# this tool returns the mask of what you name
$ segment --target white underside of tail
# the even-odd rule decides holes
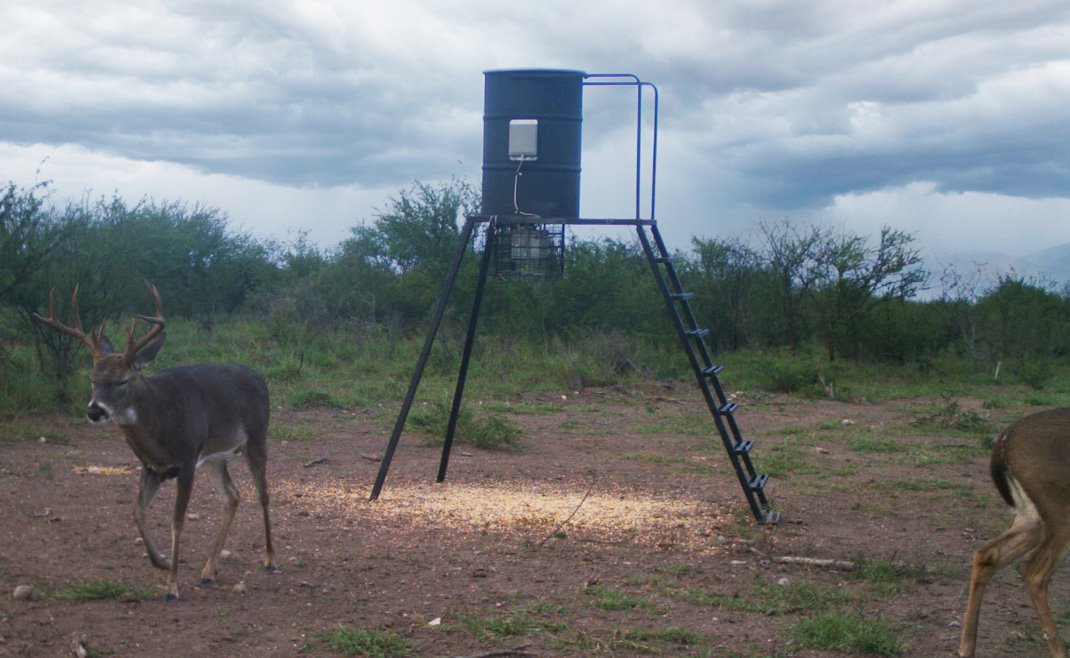
[[[1015,515],[1015,524],[1023,525],[1030,524],[1034,524],[1040,522],[1040,516],[1036,506],[1023,489],[1014,477],[1008,474],[1007,481],[1014,503]]]

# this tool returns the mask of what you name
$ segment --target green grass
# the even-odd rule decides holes
[[[772,582],[763,577],[759,577],[750,591],[742,595],[720,593],[694,588],[685,588],[672,593],[674,597],[693,604],[715,608],[725,611],[758,613],[765,615],[786,615],[801,611],[823,610],[845,605],[851,601],[850,594],[841,590],[825,588],[811,583],[802,582],[787,586]]]
[[[682,408],[671,413],[657,418],[656,421],[636,424],[631,430],[637,434],[650,435],[656,435],[663,434],[702,437],[712,436],[716,431],[716,427],[707,410],[700,408]]]
[[[622,636],[624,639],[645,642],[653,641],[683,646],[691,646],[701,644],[706,641],[706,637],[699,633],[676,627],[661,629],[644,629],[624,632]]]
[[[266,374],[276,404],[301,408],[396,405],[408,384],[424,339],[421,332],[403,336],[382,326],[358,331],[341,324],[334,328],[311,327],[290,316],[269,319],[233,316],[214,318],[209,334],[198,321],[170,317],[167,344],[151,370],[192,362],[234,362],[248,364]],[[1010,377],[994,384],[989,366],[954,356],[942,356],[920,364],[829,363],[821,351],[806,347],[794,355],[786,350],[744,351],[719,354],[726,389],[745,391],[753,406],[759,408],[764,391],[780,391],[801,398],[826,399],[817,372],[834,385],[838,400],[879,402],[890,399],[970,396],[992,401],[988,409],[1006,409],[1009,416],[1021,408],[1070,405],[1070,364],[1061,358],[1044,364],[1044,388],[1036,390],[1037,377]],[[571,397],[578,376],[590,385],[616,386],[622,390],[655,377],[690,382],[692,376],[676,344],[591,330],[570,338],[525,338],[491,334],[480,337],[468,378],[467,399],[492,403],[516,397],[518,392],[551,392]],[[32,342],[23,338],[0,354],[0,417],[55,409],[59,400],[75,414],[84,402],[88,356],[82,352],[75,357],[76,374],[60,385],[42,373]],[[457,340],[438,340],[420,386],[423,399],[445,399],[453,391],[458,361]],[[945,434],[948,429],[978,437],[999,428],[985,414],[967,413],[946,401],[919,429]],[[709,436],[711,419],[701,409],[667,415],[648,405],[649,421],[637,425],[640,432]],[[547,413],[554,405],[520,401],[514,413]],[[622,353],[629,367],[619,367]]]
[[[320,437],[320,433],[311,432],[304,429],[300,426],[295,424],[275,421],[270,424],[270,432],[271,440],[276,441],[302,441]]]
[[[864,617],[856,613],[828,612],[802,620],[791,628],[791,640],[800,647],[829,651],[840,651],[891,656],[901,655],[903,651],[899,639],[900,633],[888,622],[881,617]]]
[[[581,631],[559,640],[558,645],[588,655],[628,656],[639,655],[650,655],[659,656],[676,655],[681,648],[688,647],[693,648],[706,646],[709,640],[705,635],[680,627],[662,628],[616,629],[605,635],[594,635]]]
[[[931,413],[919,416],[913,422],[914,427],[944,434],[951,432],[984,438],[994,434],[996,430],[987,416],[968,410],[961,409],[959,403],[945,392],[940,396],[943,400],[943,404],[935,408]]]
[[[847,590],[829,588],[805,582],[784,586],[760,576],[748,592],[728,594],[687,587],[669,592],[670,596],[695,605],[710,607],[723,611],[785,617],[804,617],[788,626],[791,640],[798,647],[825,650],[872,653],[891,657],[901,653],[897,632],[891,624],[881,618],[864,618],[852,611],[855,599]],[[857,576],[883,595],[897,591],[894,587],[904,575],[890,563],[865,560]]]
[[[882,596],[897,594],[902,590],[902,581],[909,579],[910,575],[906,569],[886,561],[867,559],[862,559],[858,569],[855,573],[856,577],[867,584],[872,591]]]
[[[553,606],[538,606],[533,608],[522,608],[506,614],[474,615],[462,615],[458,617],[462,627],[477,639],[486,640],[559,633],[568,629],[567,624],[555,619],[565,611]]]
[[[522,448],[521,440],[522,432],[519,426],[505,416],[485,410],[476,405],[475,411],[469,406],[463,406],[458,414],[455,438],[458,443],[466,443],[482,449],[517,450]],[[450,415],[450,406],[443,401],[417,406],[410,413],[408,420],[410,426],[427,434],[432,445],[440,445],[444,439]]]
[[[599,609],[607,611],[619,611],[637,609],[652,609],[656,608],[655,604],[643,598],[630,596],[622,591],[595,585],[583,588],[580,593],[593,598],[592,605]]]
[[[558,429],[563,433],[582,436],[606,436],[612,433],[607,427],[607,423],[596,415],[592,414],[590,417],[578,418],[567,418],[558,424]]]
[[[410,641],[393,633],[369,629],[356,628],[343,624],[319,636],[319,640],[332,651],[346,655],[359,656],[365,656],[369,658],[401,658],[413,655],[413,647]]]
[[[297,409],[328,408],[326,409],[343,409],[349,406],[343,400],[331,393],[317,388],[305,388],[294,392],[290,397],[289,402],[290,406]]]
[[[830,474],[829,468],[809,459],[809,452],[795,445],[781,443],[768,446],[753,458],[758,468],[764,473],[778,479],[789,479],[793,476],[812,475],[825,475]]]
[[[696,576],[702,573],[702,569],[701,568],[686,564],[669,565],[664,570],[668,575],[680,578],[683,578]]]
[[[714,471],[708,463],[697,462],[686,456],[676,456],[659,453],[633,453],[624,455],[620,459],[663,466],[676,473],[693,473],[706,474]]]
[[[881,483],[881,487],[891,490],[913,491],[918,492],[945,491],[959,492],[965,494],[972,492],[972,488],[966,484],[945,480],[938,478],[907,478],[891,480]]]
[[[894,439],[887,439],[875,437],[871,435],[854,435],[847,439],[848,447],[855,452],[877,454],[891,454],[903,452],[910,448],[901,442]]]

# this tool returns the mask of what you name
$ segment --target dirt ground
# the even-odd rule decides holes
[[[707,423],[697,390],[682,384],[627,391],[593,390],[517,397],[508,416],[524,429],[524,451],[507,452],[456,447],[446,484],[433,484],[440,453],[421,436],[405,434],[379,501],[367,500],[396,410],[275,412],[269,475],[279,574],[261,572],[262,530],[250,480],[240,459],[231,466],[244,497],[214,586],[197,584],[222,500],[204,473],[198,479],[183,540],[179,601],[166,603],[159,595],[166,576],[144,558],[131,517],[138,465],[116,430],[62,415],[16,419],[0,424],[0,656],[71,656],[72,637],[81,637],[89,656],[335,656],[326,639],[340,627],[371,630],[407,641],[406,654],[433,656],[582,656],[586,655],[841,656],[848,652],[809,650],[792,639],[791,628],[814,612],[805,608],[771,611],[724,603],[760,599],[769,588],[806,585],[847,593],[857,613],[895,627],[906,656],[953,656],[972,550],[1010,520],[987,478],[987,457],[970,437],[913,429],[912,421],[943,402],[928,400],[852,404],[773,397],[743,401],[736,416],[757,457],[780,460],[766,491],[784,516],[779,527],[757,527],[749,516],[730,466]],[[1043,655],[1033,611],[1013,569],[992,584],[983,609],[979,656]],[[784,556],[896,564],[897,576],[890,586],[876,587],[854,571],[779,562]],[[86,581],[130,586],[131,593],[101,600],[70,600],[60,594]],[[157,543],[167,546],[174,487],[168,484],[150,509]],[[1052,596],[1061,611],[1068,576],[1057,574]],[[1006,424],[1010,411],[985,411],[996,429]],[[12,595],[18,585],[34,586],[37,596],[17,601]],[[929,445],[936,455],[960,454],[960,459],[925,459]],[[685,629],[691,639],[675,640],[665,629]],[[981,410],[976,400],[959,400],[960,406]]]

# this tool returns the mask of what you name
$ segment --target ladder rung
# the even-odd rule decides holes
[[[712,365],[701,370],[703,376],[708,377],[712,377],[716,376],[719,372],[723,370],[723,366],[719,365]]]
[[[673,300],[678,301],[683,301],[692,299],[695,297],[695,293],[691,292],[680,292],[676,293],[671,293],[670,296]]]
[[[753,441],[749,440],[740,440],[733,445],[732,450],[736,455],[742,455],[750,452],[753,447]]]
[[[749,481],[748,486],[749,489],[754,492],[762,491],[768,479],[768,475],[764,474],[759,474]]]
[[[720,415],[727,415],[732,413],[738,408],[738,404],[733,402],[728,402],[716,408],[716,413]]]
[[[705,328],[698,328],[685,331],[685,335],[689,337],[696,338],[701,338],[706,336],[709,334],[709,330]]]

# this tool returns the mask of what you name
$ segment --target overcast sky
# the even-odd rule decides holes
[[[503,2],[499,0],[210,0],[180,1],[40,0],[0,4],[0,179],[23,185],[50,179],[58,199],[107,196],[207,204],[225,211],[236,229],[288,241],[301,231],[330,248],[414,181],[480,180],[484,70],[506,68],[564,68],[596,73],[634,73],[661,91],[657,216],[671,247],[688,248],[690,236],[747,238],[760,219],[829,223],[868,236],[886,225],[912,232],[930,253],[991,249],[1019,256],[1070,241],[1070,3],[1065,0],[667,0]],[[617,89],[587,88],[584,98],[582,215],[631,217],[634,140],[633,96]]]

